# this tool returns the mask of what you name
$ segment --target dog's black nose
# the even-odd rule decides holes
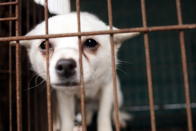
[[[72,59],[61,59],[57,62],[56,67],[56,71],[59,77],[64,78],[68,78],[74,75],[75,74],[76,62]]]

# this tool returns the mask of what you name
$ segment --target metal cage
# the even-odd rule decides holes
[[[20,0],[4,0],[0,2],[0,10],[2,10],[0,18],[0,42],[3,47],[2,48],[7,50],[10,53],[4,53],[9,60],[8,63],[8,68],[3,68],[0,72],[3,77],[6,73],[6,83],[1,83],[5,87],[10,87],[7,89],[3,89],[3,91],[7,92],[6,99],[7,105],[2,104],[1,108],[5,106],[1,111],[6,111],[9,107],[9,114],[4,116],[10,117],[4,123],[2,113],[0,113],[0,130],[7,130],[11,131],[15,130],[19,131],[26,130],[30,131],[33,130],[46,130],[51,131],[53,130],[52,123],[52,109],[50,80],[49,75],[45,87],[41,93],[45,95],[40,95],[40,91],[35,89],[32,93],[28,91],[24,92],[22,87],[25,86],[29,88],[31,83],[25,83],[27,79],[29,79],[30,73],[28,64],[21,69],[22,64],[26,59],[23,52],[21,52],[22,48],[19,44],[21,40],[42,39],[46,39],[46,41],[51,38],[70,37],[77,36],[80,43],[79,47],[80,51],[80,69],[81,73],[80,82],[81,104],[80,102],[82,117],[82,130],[85,131],[87,130],[85,119],[85,94],[83,76],[83,70],[81,50],[81,37],[83,36],[109,34],[110,36],[112,58],[111,59],[112,63],[114,98],[115,102],[114,104],[115,116],[117,121],[115,124],[115,130],[120,131],[117,96],[116,81],[116,72],[115,62],[113,40],[113,36],[115,33],[138,32],[142,33],[143,45],[144,49],[143,51],[144,57],[145,75],[143,79],[146,79],[146,96],[148,96],[148,101],[149,105],[142,105],[126,107],[127,110],[134,111],[149,111],[149,117],[148,117],[150,125],[150,130],[154,131],[158,130],[156,112],[154,111],[161,109],[181,108],[185,108],[186,116],[186,129],[189,131],[194,131],[194,120],[192,111],[195,106],[194,102],[196,101],[191,102],[191,96],[195,98],[194,93],[190,92],[190,74],[187,55],[185,31],[189,30],[194,31],[196,28],[196,23],[190,24],[183,24],[183,13],[181,8],[184,1],[178,0],[172,0],[177,12],[171,12],[176,14],[177,24],[156,26],[149,26],[147,14],[147,7],[146,0],[142,0],[138,1],[141,10],[137,9],[138,15],[142,21],[142,26],[124,28],[117,30],[113,30],[113,19],[114,15],[112,8],[113,4],[112,0],[108,0],[103,4],[107,9],[107,16],[110,29],[108,30],[89,32],[81,32],[80,21],[80,13],[82,1],[78,0],[74,1],[72,6],[76,9],[77,15],[78,29],[78,33],[58,34],[48,34],[48,20],[49,16],[48,9],[48,0],[45,0],[46,5],[43,10],[42,7],[36,6],[29,0],[24,1]],[[178,47],[180,51],[180,63],[179,63],[182,76],[182,89],[184,93],[184,99],[185,103],[183,104],[174,103],[173,106],[165,104],[161,105],[156,105],[156,93],[154,87],[156,84],[154,80],[157,72],[153,70],[151,46],[151,33],[158,32],[164,32],[166,31],[174,31],[178,33],[179,44]],[[46,22],[46,26],[45,35],[33,36],[24,36],[24,34],[34,25],[44,19]],[[34,121],[41,115],[37,112],[44,112],[47,108],[47,113],[43,113],[42,122],[45,117],[47,121],[45,128],[39,126],[44,126]],[[34,107],[39,98],[44,100],[42,101],[47,101],[47,104],[43,104],[41,111]],[[1,28],[4,24],[9,26],[4,27],[7,32],[2,33]],[[16,41],[16,45],[8,45],[10,41]],[[49,52],[47,50],[47,69],[49,66],[48,57]],[[130,89],[124,88],[125,95]],[[27,110],[25,115],[22,113],[25,109]],[[42,13],[36,14],[38,9]],[[27,26],[22,27],[21,23]],[[140,97],[136,99],[146,99]],[[196,4],[193,0],[192,4]],[[38,77],[35,81],[39,81]],[[125,98],[129,99],[129,95]],[[5,127],[5,125],[9,125],[9,127]],[[31,12],[30,8],[34,9]],[[46,73],[49,74],[49,69]],[[26,70],[24,73],[22,69]],[[128,14],[129,11],[125,10]],[[47,49],[49,48],[47,43]],[[32,116],[31,112],[34,112]],[[94,1],[95,3],[99,1]],[[26,8],[19,8],[24,7]]]

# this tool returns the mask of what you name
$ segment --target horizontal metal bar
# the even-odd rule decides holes
[[[0,74],[9,74],[7,73],[15,74],[15,70],[12,70],[11,72],[8,70],[0,70]]]
[[[10,71],[8,70],[0,70],[0,73],[10,73]]]
[[[144,33],[145,32],[165,31],[180,30],[185,30],[196,29],[196,24],[187,24],[185,25],[177,25],[163,26],[145,27],[128,28],[116,30],[105,30],[101,31],[87,32],[74,33],[58,34],[43,35],[27,36],[23,36],[5,37],[0,37],[0,42],[7,41],[27,40],[36,39],[43,39],[54,38],[65,37],[82,36],[99,35],[113,34],[118,33],[138,32]]]
[[[162,105],[155,105],[155,109],[156,111],[159,110],[175,110],[186,109],[186,104],[166,104]],[[123,110],[130,111],[149,111],[149,105],[144,105],[142,106],[136,106],[124,107]],[[196,109],[196,103],[191,103],[191,107],[192,109]]]
[[[15,5],[19,3],[15,1],[14,1],[12,2],[0,2],[0,6],[2,6]]]
[[[0,18],[0,22],[3,21],[14,21],[18,19],[15,17],[8,17],[6,18]]]

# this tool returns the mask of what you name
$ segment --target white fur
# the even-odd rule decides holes
[[[65,14],[70,12],[71,10],[70,4],[70,0],[48,0],[48,9],[50,13],[59,14]],[[44,6],[45,4],[45,0],[33,0],[38,4],[40,4]]]
[[[85,52],[89,60],[83,56],[84,83],[85,85],[86,99],[93,100],[89,104],[87,100],[87,117],[91,123],[91,118],[92,114],[96,109],[98,112],[98,131],[112,131],[112,122],[113,100],[112,70],[111,56],[110,37],[109,35],[97,35],[95,36],[82,36],[82,41],[88,38],[92,38],[96,40],[100,45],[100,46],[96,53],[92,54],[88,52]],[[54,45],[54,52],[50,56],[49,65],[49,69],[51,84],[54,89],[56,89],[58,98],[60,119],[60,131],[73,131],[75,115],[74,115],[76,107],[75,98],[80,98],[80,90],[79,86],[69,87],[59,86],[55,86],[54,83],[58,83],[60,81],[55,71],[55,66],[58,60],[62,58],[71,58],[75,60],[77,64],[76,73],[77,71],[76,81],[80,82],[79,81],[80,76],[79,65],[79,60],[78,37],[66,37],[62,38],[53,38],[49,39],[50,43]],[[72,33],[77,31],[77,17],[76,13],[70,13],[68,14],[55,16],[49,19],[49,34]],[[45,59],[39,50],[39,45],[43,40],[34,40],[22,41],[21,44],[27,47],[29,57],[34,71],[44,79],[46,79],[46,61]],[[88,13],[81,13],[81,31],[83,32],[94,31],[107,30],[110,28],[106,24],[93,15]],[[115,34],[114,36],[115,52],[115,56],[117,53],[117,51],[123,41],[129,38],[133,37],[139,33],[126,33],[124,34]],[[42,22],[26,35],[28,36],[33,35],[43,35],[45,32],[45,22]],[[119,105],[120,107],[122,104],[122,96],[120,88],[119,80],[117,80],[117,85]],[[58,121],[55,125],[59,125]]]

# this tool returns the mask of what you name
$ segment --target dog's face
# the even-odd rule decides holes
[[[61,38],[53,38],[49,39],[49,70],[50,80],[52,87],[57,88],[78,87],[80,80],[79,50],[79,41],[78,37],[65,37]],[[85,84],[92,84],[96,81],[102,82],[107,81],[111,78],[111,58],[110,35],[97,35],[95,36],[81,36],[82,57],[83,61],[84,79]],[[47,79],[46,72],[46,42],[43,38],[38,40],[21,41],[21,44],[27,47],[28,52],[32,66],[34,71],[38,73],[43,79]],[[49,19],[49,34],[53,34],[70,33],[77,32],[77,17],[76,13],[69,13],[71,14],[55,16]],[[81,28],[82,32],[96,31],[103,30],[108,30],[109,27],[93,15],[86,13],[81,13]],[[138,34],[139,33],[127,33],[125,34],[120,34],[114,35],[114,41],[116,52],[120,45],[122,41]],[[30,32],[26,35],[45,35],[45,21],[37,26]]]

